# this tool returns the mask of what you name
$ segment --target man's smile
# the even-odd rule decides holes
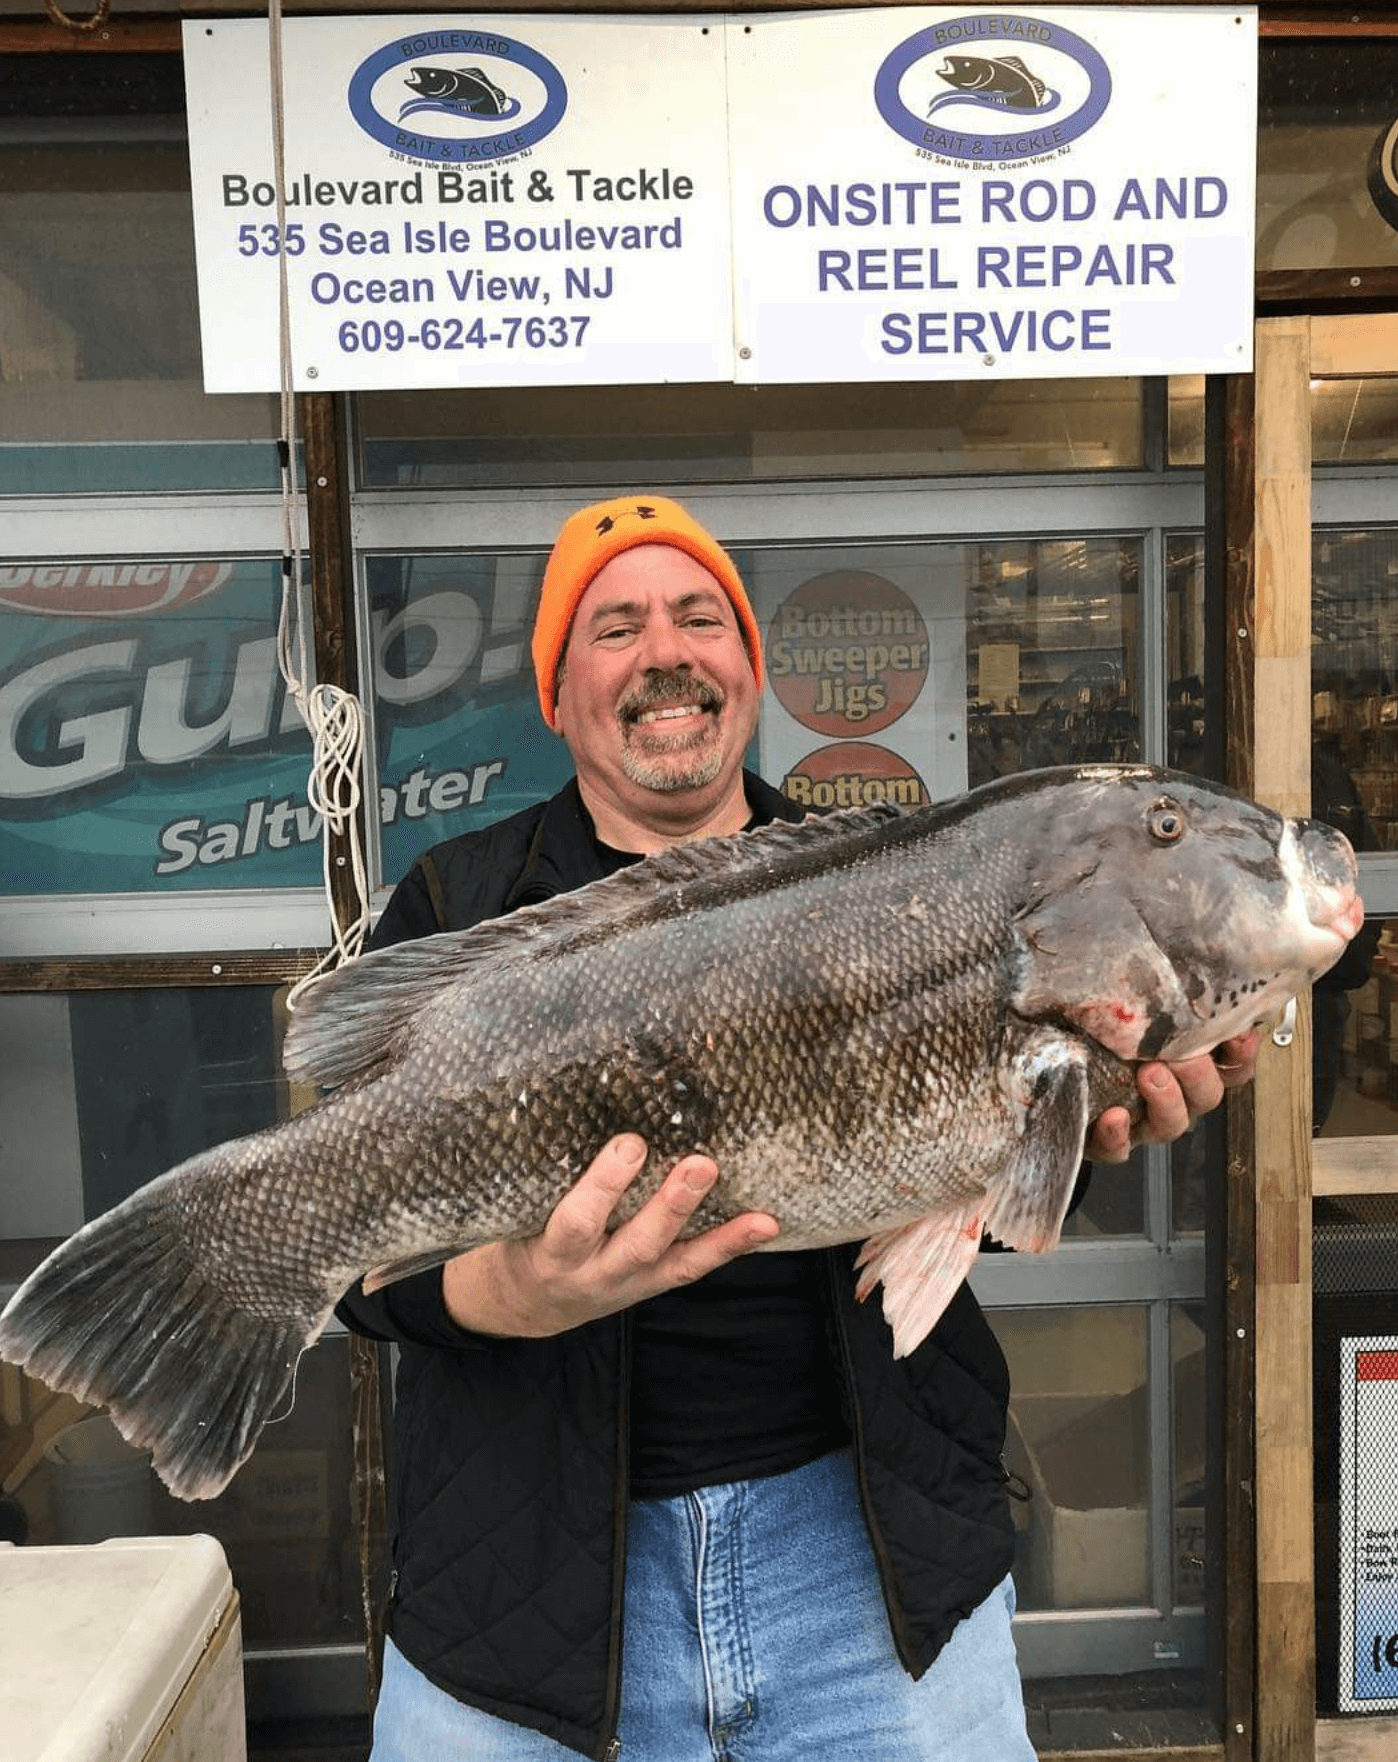
[[[651,709],[640,713],[634,719],[637,724],[648,724],[662,721],[686,718],[707,713],[707,707],[697,702],[692,702]]]

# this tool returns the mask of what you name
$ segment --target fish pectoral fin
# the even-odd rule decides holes
[[[1081,1165],[1089,1122],[1088,1052],[1084,1044],[1054,1030],[1040,1030],[1028,1035],[1010,1060],[1004,1075],[1005,1088],[1021,1114],[1021,1131],[1015,1147],[1001,1171],[990,1180],[982,1217],[985,1231],[1007,1247],[1038,1254],[1055,1247]]]
[[[983,1226],[978,1206],[968,1206],[954,1213],[939,1213],[869,1239],[863,1247],[856,1262],[862,1273],[855,1294],[863,1302],[880,1281],[883,1286],[882,1311],[893,1334],[895,1358],[907,1356],[930,1334],[978,1255]]]
[[[367,1296],[416,1274],[433,1268],[479,1244],[467,1243],[435,1249],[384,1263],[371,1269],[363,1275],[360,1286]]]
[[[1056,1030],[1038,1029],[1026,1034],[1005,1065],[1001,1080],[1019,1116],[1021,1131],[1014,1151],[980,1196],[954,1211],[941,1212],[867,1240],[858,1257],[861,1274],[855,1293],[862,1302],[882,1282],[884,1315],[893,1333],[895,1358],[908,1355],[931,1333],[976,1259],[983,1234],[989,1234],[1008,1247],[1043,1253],[1056,1244],[1081,1162],[1089,1121],[1088,1051],[1083,1044]]]

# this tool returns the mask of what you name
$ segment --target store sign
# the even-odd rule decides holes
[[[1251,364],[1256,146],[1256,12],[1168,11],[1134,7],[996,11],[917,8],[784,16],[730,35],[738,378],[758,382],[1071,377],[1248,370]]]
[[[569,19],[537,14],[472,23],[457,17],[293,19],[284,22],[285,226],[279,229],[265,21],[186,22],[184,34],[196,248],[206,387],[209,391],[269,390],[280,384],[279,257],[288,274],[292,372],[298,389],[698,382],[732,378],[724,39],[721,22],[704,19]]]
[[[288,272],[291,374],[298,389],[740,381],[773,382],[1104,376],[1246,370],[1251,365],[1257,10],[1055,8],[1028,12],[901,7],[722,18],[524,16],[296,19],[285,22],[285,226],[278,226],[265,22],[185,22],[184,39],[205,382],[210,391],[275,390],[280,372],[279,269]]]
[[[1398,1336],[1343,1338],[1340,1343],[1341,1462],[1339,1480],[1340,1536],[1339,1659],[1337,1704],[1340,1712],[1398,1712]]]

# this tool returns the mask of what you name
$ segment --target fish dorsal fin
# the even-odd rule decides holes
[[[1027,76],[1032,82],[1035,78],[1019,56],[1004,56],[997,58],[1000,65],[1007,67]]]
[[[505,963],[558,951],[574,941],[711,905],[723,899],[763,891],[812,869],[839,866],[842,848],[853,862],[890,824],[909,818],[898,806],[875,804],[672,847],[580,889],[464,931],[450,931],[376,951],[334,971],[309,989],[293,1014],[283,1049],[283,1065],[292,1080],[332,1088],[372,1076],[392,1055],[404,1032],[440,992]]]

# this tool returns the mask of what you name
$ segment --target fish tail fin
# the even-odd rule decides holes
[[[171,1491],[183,1499],[214,1498],[248,1457],[290,1382],[300,1355],[328,1318],[257,1314],[241,1306],[205,1276],[180,1227],[181,1184],[205,1159],[196,1158],[84,1227],[48,1257],[15,1294],[0,1317],[0,1357],[22,1366],[53,1388],[109,1409],[116,1428],[134,1447],[151,1450],[154,1467]]]
[[[906,1357],[932,1332],[977,1257],[982,1234],[982,1216],[974,1207],[955,1212],[938,1214],[868,1239],[856,1260],[861,1275],[855,1291],[860,1302],[866,1299],[878,1283],[883,1285],[883,1312],[894,1336],[894,1357]]]

